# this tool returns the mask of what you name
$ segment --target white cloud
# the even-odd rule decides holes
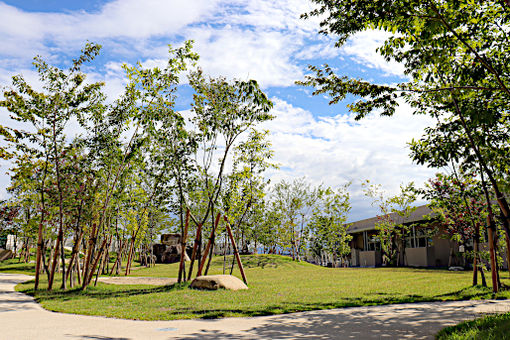
[[[216,76],[221,75],[232,78],[249,79],[256,79],[264,86],[286,86],[293,85],[294,81],[303,78],[303,70],[292,61],[293,54],[300,46],[301,38],[295,35],[293,40],[285,33],[274,31],[257,32],[234,27],[212,30],[202,27],[194,29],[187,30],[187,36],[195,40],[196,49],[201,57],[200,64],[206,72]]]
[[[360,182],[368,178],[375,183],[383,184],[390,194],[396,194],[400,184],[415,181],[419,186],[435,172],[422,166],[413,165],[408,155],[409,151],[405,145],[413,138],[421,135],[424,127],[431,125],[433,121],[428,117],[412,115],[410,106],[402,104],[392,118],[371,115],[360,121],[355,121],[352,114],[339,115],[334,117],[322,117],[314,118],[311,113],[274,97],[276,119],[265,124],[264,128],[268,129],[272,132],[271,137],[275,151],[275,161],[286,167],[273,175],[273,182],[283,178],[293,178],[305,175],[315,185],[322,183],[329,186],[337,186],[353,180],[352,192],[353,200],[357,202],[351,214],[352,218],[370,217],[365,211],[373,211],[368,200],[364,199],[360,189]]]
[[[0,2],[0,32],[27,39],[40,39],[44,37],[49,37],[59,40],[79,40],[109,37],[147,38],[155,35],[174,34],[181,28],[198,20],[207,20],[207,14],[213,10],[219,1],[211,0],[196,0],[192,1],[180,0],[148,0],[144,1],[132,0],[116,0],[105,4],[98,13],[88,13],[84,11],[78,11],[66,13],[29,13]]]
[[[300,15],[313,9],[309,0],[284,0],[276,2],[269,0],[250,1],[246,0],[196,0],[192,1],[176,0],[171,1],[157,0],[140,1],[136,0],[117,0],[105,4],[98,12],[92,13],[77,11],[62,13],[50,13],[26,12],[0,2],[0,34],[3,38],[3,43],[0,47],[0,57],[5,64],[7,58],[27,63],[37,53],[49,59],[63,53],[75,55],[86,40],[101,42],[110,54],[123,58],[147,59],[147,63],[158,63],[166,58],[167,43],[179,44],[183,39],[196,39],[196,50],[200,53],[203,67],[212,74],[240,78],[256,78],[265,86],[290,86],[303,76],[303,66],[298,64],[300,59],[335,55],[330,40],[315,34],[318,28],[317,19],[301,20]],[[306,52],[305,45],[309,46],[311,52]],[[312,44],[310,39],[318,41]]]
[[[375,51],[391,34],[387,32],[378,30],[366,30],[358,33],[349,39],[346,44],[342,47],[342,51],[348,55],[352,56],[354,61],[369,67],[379,69],[390,75],[404,76],[404,66],[394,61],[388,62],[379,54]]]
[[[317,35],[318,19],[302,20],[298,17],[312,8],[309,0],[189,0],[115,0],[107,3],[96,12],[77,11],[61,13],[42,13],[26,12],[0,2],[0,63],[0,84],[10,83],[6,76],[26,68],[34,55],[41,54],[46,59],[59,61],[66,54],[76,55],[86,39],[104,44],[108,59],[99,71],[93,67],[89,70],[90,81],[105,80],[109,97],[116,98],[122,91],[125,80],[120,66],[125,60],[144,60],[144,66],[164,65],[167,57],[167,42],[177,46],[185,39],[196,39],[195,49],[201,56],[200,64],[207,73],[243,79],[257,79],[264,87],[293,85],[294,81],[303,78],[304,70],[303,61],[321,58],[341,58],[346,55],[362,65],[394,75],[402,75],[403,66],[387,62],[374,51],[388,35],[384,32],[376,31],[361,32],[355,36],[341,49],[333,48],[333,38]],[[419,133],[428,123],[427,118],[411,116],[408,107],[402,105],[395,118],[368,117],[357,123],[349,114],[332,117],[321,117],[276,98],[274,111],[279,118],[265,125],[271,130],[276,154],[276,161],[286,167],[273,178],[307,176],[316,184],[338,185],[350,180],[356,181],[368,178],[377,183],[383,184],[394,193],[401,182],[426,180],[432,171],[411,164],[404,144]],[[353,186],[355,202],[363,202],[358,186]],[[367,207],[360,203],[354,216]],[[34,72],[23,70],[27,77],[33,78]],[[0,189],[4,183],[0,175]]]

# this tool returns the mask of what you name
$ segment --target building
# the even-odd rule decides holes
[[[432,211],[425,204],[418,207],[405,221],[401,221],[402,217],[395,213],[390,214],[391,219],[397,222],[412,225],[409,235],[406,238],[405,257],[400,259],[405,265],[415,267],[445,267],[461,263],[452,263],[451,254],[458,254],[460,250],[464,250],[457,243],[446,238],[437,227],[432,220],[426,218],[427,215],[431,215]],[[350,243],[351,248],[350,261],[351,266],[370,267],[382,266],[382,256],[380,243],[375,225],[380,220],[377,216],[352,223],[347,231],[353,237]]]

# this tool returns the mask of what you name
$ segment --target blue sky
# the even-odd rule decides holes
[[[33,0],[29,1],[0,1],[0,85],[8,85],[10,76],[21,72],[28,80],[36,81],[37,77],[31,67],[32,58],[39,54],[54,64],[62,66],[77,54],[87,40],[103,45],[101,56],[87,69],[92,80],[105,80],[107,93],[112,100],[120,93],[124,81],[120,65],[139,61],[148,66],[162,65],[167,57],[167,44],[177,46],[187,39],[195,39],[195,50],[201,55],[200,64],[212,76],[222,75],[232,78],[257,79],[275,103],[274,114],[278,117],[263,127],[271,130],[271,138],[275,151],[275,160],[283,167],[279,172],[267,174],[275,181],[305,176],[313,183],[337,186],[349,181],[354,182],[351,188],[353,208],[349,219],[354,220],[372,216],[376,211],[361,193],[359,185],[364,178],[381,184],[391,193],[395,193],[400,183],[411,181],[421,184],[433,174],[432,170],[412,164],[408,157],[407,141],[421,135],[423,128],[432,123],[427,117],[413,117],[408,106],[402,104],[394,118],[381,118],[375,114],[357,123],[345,106],[352,98],[334,106],[328,106],[328,98],[310,96],[312,89],[295,86],[294,81],[303,79],[308,64],[319,65],[327,63],[336,68],[339,74],[385,83],[394,83],[404,80],[401,65],[387,62],[374,51],[386,35],[383,31],[362,32],[352,38],[340,49],[334,47],[334,37],[327,37],[317,34],[319,23],[315,20],[301,20],[298,16],[312,8],[312,4],[305,0],[196,0],[192,1],[170,0],[63,1],[51,0]],[[0,176],[0,197],[4,197],[9,176]],[[7,114],[1,111],[0,124],[5,124]],[[8,163],[2,163],[2,174],[8,169]],[[188,109],[183,100],[180,109]]]

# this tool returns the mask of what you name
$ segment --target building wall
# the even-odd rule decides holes
[[[458,249],[456,242],[454,242],[439,236],[434,236],[432,239],[435,250],[435,256],[434,261],[430,266],[441,267],[447,267],[449,263],[450,250],[452,246]]]
[[[378,251],[360,251],[360,266],[363,267],[377,267],[382,265],[382,259],[381,252],[377,250]]]
[[[418,248],[406,248],[405,253],[406,251],[406,262],[408,266],[415,267],[427,267],[434,266],[435,254],[434,247],[420,247]]]
[[[350,266],[356,267],[360,266],[360,251],[359,249],[351,248],[350,259]]]

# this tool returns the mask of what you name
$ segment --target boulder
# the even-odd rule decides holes
[[[181,245],[174,245],[170,246],[165,244],[153,244],[153,253],[155,257],[155,263],[175,263],[180,261],[181,253]],[[185,255],[184,257],[185,261],[189,261],[188,251],[192,251],[190,247],[186,247]]]
[[[0,249],[0,261],[8,260],[9,259],[13,258],[14,256],[13,252],[10,250]]]
[[[175,234],[162,234],[161,237],[161,243],[166,245],[171,246],[180,245],[181,237],[181,235],[177,233],[173,233]]]
[[[231,290],[236,290],[249,289],[239,278],[231,275],[210,275],[208,276],[200,276],[194,279],[190,285],[190,288],[198,289],[215,290],[221,288]]]

